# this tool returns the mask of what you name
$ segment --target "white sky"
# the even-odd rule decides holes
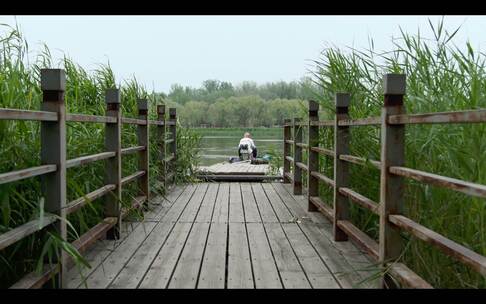
[[[251,80],[259,83],[282,80],[288,81],[297,80],[306,74],[312,60],[318,59],[320,52],[327,43],[339,46],[368,47],[368,37],[373,38],[377,50],[390,49],[392,36],[399,36],[399,25],[408,33],[416,33],[419,28],[422,35],[433,38],[428,23],[429,17],[435,26],[442,16],[0,16],[0,23],[15,25],[16,19],[34,54],[40,47],[40,42],[46,42],[56,61],[65,53],[88,70],[96,68],[96,64],[109,61],[119,81],[134,75],[149,89],[167,92],[173,83],[198,87],[205,79],[216,79],[238,83],[245,80]],[[486,41],[486,16],[445,16],[445,28],[450,31],[463,24],[455,41],[459,46],[469,39],[474,47],[484,49]]]

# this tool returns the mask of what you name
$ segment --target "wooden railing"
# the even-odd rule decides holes
[[[481,274],[486,276],[486,257],[479,254],[425,227],[403,215],[402,210],[404,203],[404,178],[410,178],[417,181],[458,191],[471,196],[486,198],[486,186],[405,167],[405,124],[465,123],[486,123],[486,110],[460,111],[409,115],[405,113],[403,98],[405,91],[405,74],[389,74],[384,76],[384,103],[381,116],[353,120],[349,116],[350,94],[338,92],[335,96],[336,112],[335,119],[330,121],[318,121],[319,103],[309,100],[309,114],[307,123],[302,123],[299,119],[285,120],[284,129],[284,183],[293,183],[293,194],[302,194],[302,170],[307,172],[308,211],[321,211],[333,224],[335,241],[345,241],[349,237],[379,262],[387,271],[382,280],[382,287],[396,287],[390,276],[398,280],[403,287],[419,288],[431,288],[431,285],[422,279],[405,265],[397,261],[404,247],[404,242],[400,235],[401,230],[406,231],[415,237],[436,247],[447,255],[470,267]],[[381,128],[381,160],[368,160],[358,156],[350,155],[349,149],[350,137],[349,127],[374,126]],[[376,202],[358,193],[349,187],[350,177],[348,164],[368,165],[380,171],[380,202]],[[355,203],[380,216],[378,242],[359,229],[351,222],[349,212],[349,202]],[[318,131],[320,127],[334,128],[334,150],[319,147]],[[319,172],[318,154],[334,158],[334,177],[328,177]],[[326,204],[319,198],[318,185],[319,181],[334,190],[333,208]],[[308,141],[305,145],[302,141],[302,127],[308,127]],[[308,149],[307,164],[302,163],[302,149]],[[292,146],[295,154],[291,156]]]
[[[41,122],[41,165],[39,166],[0,174],[0,184],[12,182],[41,175],[42,181],[42,195],[45,201],[45,215],[41,218],[26,223],[0,235],[0,251],[26,237],[44,229],[54,229],[65,241],[67,238],[66,223],[65,219],[68,214],[75,212],[93,200],[105,196],[104,219],[71,244],[81,252],[104,235],[112,239],[119,239],[122,219],[133,208],[142,208],[150,197],[149,180],[149,125],[157,126],[157,140],[162,175],[157,179],[164,184],[164,190],[170,182],[175,182],[176,139],[176,108],[169,108],[169,120],[165,119],[165,105],[157,105],[158,120],[148,120],[148,104],[146,99],[138,99],[138,119],[122,117],[120,104],[121,98],[119,89],[110,89],[106,91],[105,97],[107,105],[106,116],[87,115],[66,113],[64,98],[66,83],[64,70],[56,69],[42,69],[41,74],[41,88],[43,92],[41,111],[34,111],[0,108],[0,120],[28,120]],[[66,159],[66,122],[105,123],[105,151],[97,154],[83,156],[73,159]],[[105,161],[104,186],[70,202],[66,202],[66,170],[70,168],[101,160]],[[63,287],[64,274],[72,262],[65,253],[58,251],[60,258],[55,265],[45,265],[42,274],[32,272],[11,287],[14,288],[38,288],[54,276],[55,287]],[[121,148],[121,124],[137,124],[138,146]],[[121,191],[124,184],[138,180],[138,195],[134,200],[131,208],[121,209]],[[129,176],[122,177],[122,155],[137,153],[139,157],[138,170]],[[169,129],[171,137],[166,140],[166,125]],[[166,157],[166,143],[168,147],[168,157]]]

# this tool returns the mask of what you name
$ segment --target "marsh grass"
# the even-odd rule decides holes
[[[437,25],[429,24],[433,39],[426,39],[419,33],[412,35],[402,32],[400,37],[393,40],[393,49],[387,52],[376,53],[371,43],[369,50],[326,48],[315,62],[314,81],[320,88],[314,91],[314,96],[324,109],[321,119],[334,119],[333,92],[350,92],[351,96],[350,117],[361,118],[380,115],[383,100],[382,77],[384,73],[403,73],[407,75],[407,90],[404,103],[408,113],[421,113],[486,108],[486,85],[485,54],[474,50],[469,42],[462,48],[454,45],[454,36],[460,28],[450,33],[444,29],[444,24],[441,20]],[[406,126],[406,166],[481,184],[486,184],[486,126],[482,124],[459,124],[453,125]],[[404,211],[407,216],[429,228],[481,254],[486,256],[486,205],[484,199],[474,198],[452,191],[407,180]],[[486,278],[443,254],[437,249],[405,233],[403,237],[407,245],[402,259],[407,265],[435,287],[442,288],[486,288]],[[351,130],[351,154],[376,160],[380,160],[380,129],[372,127],[356,127]],[[374,169],[351,164],[351,187],[371,199],[379,202],[379,172]],[[352,203],[351,217],[355,224],[376,239],[378,235],[378,217]],[[321,145],[332,149],[332,135],[327,131],[321,131]],[[327,158],[321,161],[321,168],[332,177],[332,159]],[[325,201],[332,202],[332,193],[322,185],[321,193]]]
[[[148,98],[150,107],[149,119],[156,119],[155,106],[162,101],[156,100],[154,92],[150,93],[134,78],[118,83],[109,64],[101,64],[93,71],[88,72],[68,57],[64,57],[56,66],[52,61],[48,47],[44,46],[33,62],[29,62],[29,46],[18,29],[3,25],[7,33],[0,38],[0,107],[36,110],[40,109],[42,94],[40,87],[40,69],[59,67],[65,69],[67,81],[65,97],[67,112],[97,115],[104,115],[106,106],[104,99],[104,93],[107,88],[120,87],[122,92],[122,115],[126,117],[137,117],[137,98]],[[88,267],[86,261],[69,243],[98,223],[103,217],[103,199],[99,198],[89,203],[83,208],[67,217],[68,231],[68,242],[64,242],[53,232],[36,233],[8,247],[0,252],[0,288],[8,287],[29,272],[39,268],[45,261],[54,259],[59,247],[73,257],[78,267]],[[0,122],[0,173],[40,165],[40,123],[27,121],[1,121]],[[25,180],[0,186],[0,234],[29,221],[42,215],[43,209],[40,187],[40,178],[35,177]],[[104,152],[104,124],[74,123],[68,122],[67,127],[67,159]],[[69,169],[67,175],[67,202],[77,198],[102,186],[104,167],[103,161]],[[192,166],[197,160],[197,148],[199,137],[190,131],[179,128],[177,145],[178,149],[177,172],[189,174]],[[160,163],[157,157],[158,147],[154,136],[150,137],[150,183],[159,195],[166,191],[161,187],[154,187],[160,174]],[[137,145],[136,126],[124,125],[122,132],[122,148]],[[137,170],[137,155],[123,156],[122,166],[123,176],[131,174]],[[133,197],[137,195],[136,182],[123,188],[122,206],[129,206]],[[190,176],[178,175],[178,182],[192,180]],[[150,134],[154,135],[155,127],[151,127]]]

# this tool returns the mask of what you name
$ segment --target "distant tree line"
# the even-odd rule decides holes
[[[178,108],[178,116],[183,124],[190,127],[269,127],[277,125],[282,125],[285,118],[295,117],[305,113],[305,101],[314,87],[309,78],[304,78],[300,81],[286,82],[282,81],[263,84],[259,85],[254,82],[246,81],[237,85],[227,82],[216,80],[207,80],[203,82],[201,87],[197,88],[173,84],[168,94],[163,93],[159,94],[169,106],[174,106]]]

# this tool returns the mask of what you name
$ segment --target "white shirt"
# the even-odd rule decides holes
[[[240,141],[239,146],[244,145],[248,145],[248,149],[251,154],[252,150],[256,148],[256,147],[252,139],[250,138],[242,138]]]

